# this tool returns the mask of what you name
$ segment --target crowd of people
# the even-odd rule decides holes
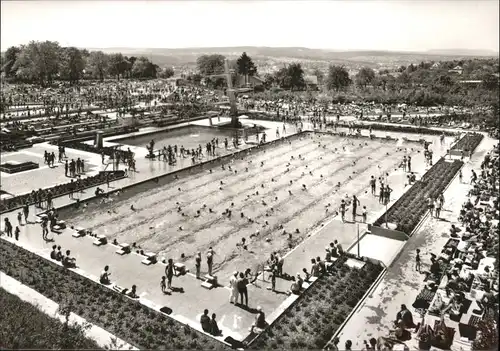
[[[62,195],[68,194],[72,198],[74,194],[79,192],[86,188],[105,183],[109,184],[109,182],[125,176],[125,171],[108,171],[106,172],[100,172],[99,174],[85,178],[76,178],[67,183],[59,184],[49,188],[33,190],[28,194],[20,195],[0,200],[0,211],[4,212],[18,208],[25,208],[34,205],[39,208],[49,210],[53,207],[53,199]]]
[[[426,285],[412,305],[421,317],[421,321],[416,324],[411,311],[403,304],[394,321],[394,326],[388,337],[381,338],[375,349],[373,340],[365,345],[365,350],[390,350],[395,343],[403,343],[413,338],[417,340],[420,349],[429,349],[433,346],[447,349],[454,341],[444,317],[448,315],[451,321],[460,321],[461,316],[470,308],[470,300],[475,299],[478,309],[471,312],[484,317],[498,320],[498,253],[498,222],[500,215],[498,200],[494,195],[498,186],[498,168],[499,164],[498,149],[486,154],[481,165],[481,173],[478,177],[472,170],[471,183],[473,187],[470,194],[475,200],[468,199],[463,205],[458,218],[461,228],[452,224],[448,233],[450,239],[439,255],[431,253],[429,271],[421,272],[422,259],[420,249],[416,249],[415,262],[415,270],[426,275]],[[437,218],[444,202],[442,195],[435,200],[438,205],[430,206],[431,215]],[[494,266],[481,264],[488,258],[493,258]],[[427,320],[426,315],[436,316],[440,319]],[[428,203],[434,203],[431,198]],[[476,293],[472,294],[473,289]]]

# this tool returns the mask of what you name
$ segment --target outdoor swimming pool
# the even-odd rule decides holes
[[[127,145],[144,147],[149,144],[152,139],[155,143],[155,149],[163,148],[163,146],[174,145],[181,146],[181,145],[188,149],[192,149],[197,148],[199,144],[204,148],[206,143],[215,138],[219,138],[219,145],[223,145],[224,138],[228,138],[229,142],[235,134],[234,130],[210,127],[196,126],[187,126],[144,135],[128,137],[120,139],[114,139],[113,142]]]

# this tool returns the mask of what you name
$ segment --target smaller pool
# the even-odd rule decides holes
[[[204,149],[205,145],[214,138],[219,138],[219,145],[223,144],[224,138],[228,138],[229,142],[234,135],[234,131],[214,128],[210,127],[192,126],[187,126],[160,132],[137,136],[118,139],[114,139],[113,142],[117,142],[121,144],[144,147],[149,144],[152,139],[155,143],[155,149],[163,148],[163,146],[173,145],[182,146],[188,149],[193,149],[197,147],[201,144]]]

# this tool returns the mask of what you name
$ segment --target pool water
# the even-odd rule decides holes
[[[155,143],[155,149],[163,148],[165,146],[172,145],[183,146],[188,149],[194,149],[201,145],[204,149],[206,144],[215,138],[219,138],[219,145],[223,145],[225,137],[230,143],[232,138],[235,134],[235,130],[212,128],[214,127],[188,126],[150,134],[138,136],[129,137],[121,139],[116,139],[112,141],[127,145],[146,147],[153,139]]]

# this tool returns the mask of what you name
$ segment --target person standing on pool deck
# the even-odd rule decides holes
[[[407,172],[411,172],[411,156],[408,156],[407,161]]]
[[[231,277],[229,282],[229,286],[231,290],[230,295],[230,299],[229,299],[231,304],[236,304],[238,299],[238,288],[237,284],[238,280],[238,271],[235,271]]]
[[[388,204],[390,201],[390,195],[392,191],[388,184],[387,184],[384,189],[384,204]]]
[[[23,212],[26,225],[27,223],[28,225],[28,221],[27,221],[29,214],[29,205],[27,201],[26,201],[23,207]]]
[[[437,197],[434,202],[435,214],[435,218],[439,218],[440,217],[441,207],[441,203]]]
[[[384,199],[385,191],[384,186],[382,183],[379,190],[379,203],[383,204],[384,203]]]
[[[249,307],[248,306],[248,292],[247,287],[248,281],[245,277],[243,273],[242,272],[239,274],[239,278],[237,282],[238,291],[240,295],[241,304],[243,304],[243,300],[245,300],[245,306]]]
[[[201,256],[201,252],[197,252],[196,258],[195,259],[196,277],[198,279],[200,279],[201,261],[202,260]]]
[[[415,270],[420,273],[421,273],[421,262],[420,253],[420,249],[417,249],[416,252],[416,261]]]
[[[342,222],[346,221],[345,220],[345,217],[346,205],[345,201],[342,198],[340,206],[340,210]]]
[[[433,217],[433,207],[434,209],[433,199],[429,196],[427,199],[427,205],[428,209],[430,212],[431,217]]]
[[[360,201],[359,200],[356,196],[357,195],[353,195],[352,202],[352,221],[355,222],[356,220],[357,210],[357,206],[360,205]]]
[[[376,194],[376,180],[374,176],[372,174],[370,181],[371,192],[374,197]]]
[[[167,278],[167,285],[168,289],[171,289],[172,287],[172,280],[174,273],[173,261],[172,259],[168,259],[168,263],[165,269],[165,274]]]
[[[213,247],[209,247],[209,249],[207,255],[207,261],[208,271],[208,275],[212,276],[213,260],[213,255],[215,254],[212,248]]]

